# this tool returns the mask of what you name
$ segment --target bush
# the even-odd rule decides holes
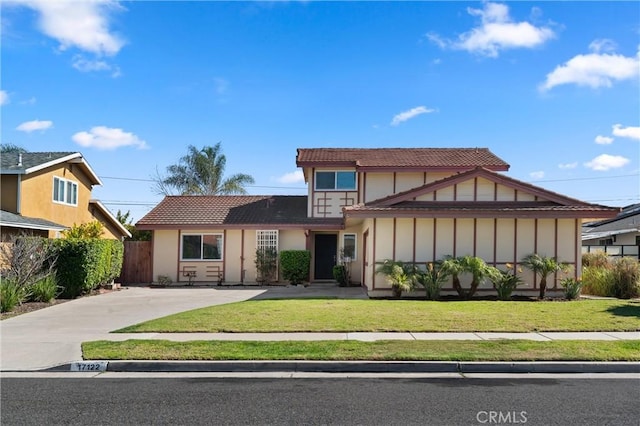
[[[582,263],[583,267],[609,267],[611,262],[608,256],[603,252],[594,252],[592,253],[586,253],[582,255]]]
[[[583,268],[582,279],[583,287],[582,289],[584,293],[596,296],[613,297],[614,291],[614,282],[611,267],[609,266],[587,266]]]
[[[342,265],[335,265],[332,270],[334,279],[338,282],[339,286],[344,287],[348,286],[349,284],[349,279],[348,275],[347,268],[346,266],[341,264]]]
[[[57,269],[56,278],[63,288],[61,296],[65,298],[73,298],[91,291],[101,285],[113,281],[120,273],[122,267],[123,251],[123,246],[122,242],[115,240],[83,239],[58,239],[50,241],[50,249],[57,255]]]
[[[14,280],[4,279],[0,283],[0,312],[9,312],[26,300],[27,295],[25,287],[18,285]]]
[[[614,297],[625,299],[640,297],[640,263],[636,260],[630,257],[617,258],[614,263],[611,273],[613,280]]]
[[[47,239],[23,235],[12,235],[9,242],[0,244],[0,264],[2,267],[2,278],[9,280],[19,287],[25,288],[52,273],[55,263],[55,256],[46,249]]]
[[[409,263],[405,263],[401,261],[395,261],[388,259],[376,268],[376,273],[383,274],[386,278],[392,289],[392,293],[393,297],[400,297],[402,293],[411,291],[415,288],[416,280],[416,268],[414,264]]]
[[[295,285],[299,284],[308,279],[310,270],[311,254],[309,250],[287,250],[285,251],[281,251],[280,256],[281,273],[284,279],[290,282],[290,284]]]
[[[441,262],[436,262],[434,263],[429,263],[426,271],[416,271],[415,278],[417,283],[424,287],[426,294],[426,298],[430,300],[436,300],[439,298],[441,289],[448,278],[449,275],[443,267]]]
[[[267,248],[263,249],[257,249],[256,252],[255,263],[258,277],[257,280],[260,284],[267,284],[270,282],[277,281],[277,271],[278,253],[276,249],[272,248]]]
[[[28,287],[28,301],[33,302],[42,302],[49,303],[58,295],[61,289],[57,284],[56,278],[54,274],[50,274],[36,282]]]
[[[495,267],[488,267],[488,277],[492,282],[494,288],[497,292],[499,300],[510,300],[513,292],[517,287],[519,285],[523,283],[523,280],[519,277],[511,264],[506,264],[507,269],[506,272]]]
[[[573,300],[577,299],[580,293],[582,286],[582,281],[574,278],[565,278],[560,280],[560,284],[564,291],[564,295],[567,300]]]

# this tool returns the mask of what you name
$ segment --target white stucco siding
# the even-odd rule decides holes
[[[177,230],[155,230],[153,233],[153,280],[157,281],[159,275],[168,276],[173,282],[177,281],[177,268],[179,256],[179,238]]]
[[[393,187],[394,180],[393,173],[374,173],[370,172],[365,174],[365,202],[369,202],[375,200],[394,194]]]
[[[476,255],[487,262],[494,262],[494,219],[483,219],[477,219],[476,224]]]
[[[456,201],[474,201],[475,194],[476,190],[475,181],[471,179],[460,183],[456,185]]]
[[[493,201],[495,197],[495,183],[485,178],[477,178],[477,201]]]
[[[243,239],[242,230],[227,230],[225,234],[225,244],[224,248],[225,254],[224,270],[225,276],[225,282],[241,282],[242,278],[242,272],[243,266],[242,257],[245,257],[244,266],[246,269],[246,263],[253,263],[254,256],[254,252],[248,253],[243,253]],[[212,277],[208,277],[206,278],[213,279]],[[255,239],[255,231],[253,233]]]
[[[474,246],[474,219],[456,219],[456,255],[469,255],[473,256],[475,251]]]
[[[555,219],[538,219],[537,228],[537,248],[536,253],[542,256],[551,257],[556,257],[556,244]]]
[[[376,261],[382,261],[386,259],[393,259],[393,244],[394,238],[393,229],[394,231],[393,223],[393,219],[377,219],[375,223],[375,245]]]
[[[515,219],[497,219],[496,238],[496,257],[495,261],[498,263],[512,262],[514,259],[514,249],[515,227]]]
[[[436,191],[435,194],[435,200],[438,201],[455,201],[455,195],[454,188],[455,187],[451,186],[450,187],[446,187]]]
[[[416,260],[419,261],[430,262],[438,259],[435,259],[433,248],[434,226],[434,219],[417,219],[416,224]]]
[[[436,220],[436,259],[440,259],[446,256],[454,254],[453,240],[454,232],[454,220],[447,218],[444,219],[440,218]]]
[[[413,219],[397,219],[395,224],[396,228],[395,237],[395,252],[396,250],[395,258],[405,261],[412,262],[414,255],[414,226]],[[416,261],[423,261],[420,259],[416,259]]]
[[[395,192],[396,193],[419,187],[424,184],[424,173],[418,172],[409,172],[405,173],[401,172],[396,173]]]
[[[504,185],[497,185],[497,190],[496,197],[497,201],[514,201],[515,199],[515,190],[511,188]]]

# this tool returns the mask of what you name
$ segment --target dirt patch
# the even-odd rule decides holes
[[[49,307],[74,300],[75,299],[55,299],[49,303],[41,302],[27,302],[17,306],[12,311],[0,313],[0,320],[11,318],[17,316]],[[95,290],[88,294],[80,297],[90,297],[121,290],[121,288],[113,289],[109,289],[99,288],[101,289]]]

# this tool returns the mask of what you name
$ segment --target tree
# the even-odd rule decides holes
[[[392,289],[392,295],[397,298],[401,297],[402,293],[412,291],[415,287],[416,280],[414,279],[416,271],[415,265],[410,263],[405,263],[401,261],[395,261],[387,259],[375,269],[376,274],[381,274],[385,276]]]
[[[217,143],[214,147],[206,146],[199,150],[193,145],[188,145],[188,154],[179,159],[179,163],[167,167],[168,176],[162,177],[158,171],[154,178],[156,194],[165,195],[171,195],[174,190],[182,195],[213,195],[246,194],[245,185],[254,184],[254,179],[248,174],[236,174],[224,179],[224,172],[226,164],[226,158],[221,152],[221,144]]]
[[[489,267],[480,257],[466,256],[460,257],[449,257],[444,260],[442,266],[446,272],[452,276],[452,281],[453,287],[461,298],[465,299],[469,299],[476,293],[477,289],[487,276],[489,272]],[[458,276],[465,273],[472,274],[472,281],[468,290],[463,289]]]
[[[131,241],[151,241],[151,231],[147,230],[140,230],[135,227],[132,223],[132,219],[130,217],[130,210],[123,214],[119,209],[116,214],[116,219],[131,233],[131,238],[126,238],[126,240]]]
[[[554,258],[550,257],[541,256],[537,254],[531,254],[524,257],[521,262],[521,265],[530,270],[540,277],[539,299],[544,299],[547,285],[547,276],[553,273],[567,269],[567,265],[559,262]]]
[[[102,237],[104,226],[97,220],[96,220],[78,225],[74,223],[72,227],[62,232],[63,236],[67,239],[98,239]]]
[[[24,153],[28,152],[27,150],[17,145],[10,143],[8,144],[0,144],[0,153]]]

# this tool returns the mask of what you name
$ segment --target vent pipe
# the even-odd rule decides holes
[[[19,153],[18,156],[18,162],[17,166],[22,167],[22,153]]]

